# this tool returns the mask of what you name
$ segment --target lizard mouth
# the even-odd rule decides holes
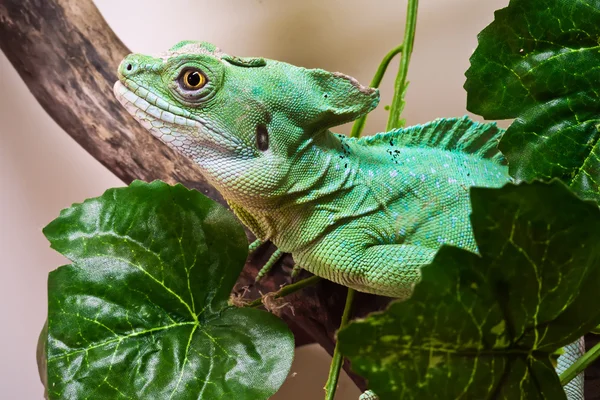
[[[130,80],[120,80],[115,83],[113,90],[116,98],[131,115],[145,128],[153,135],[172,148],[189,156],[197,156],[200,136],[203,132],[213,139],[203,145],[210,148],[210,142],[229,143],[231,145],[237,145],[232,142],[232,137],[210,128],[208,123],[184,109],[169,103],[147,89]]]
[[[186,136],[192,133],[197,135],[198,129],[203,126],[192,118],[191,114],[185,110],[171,105],[148,90],[136,84],[135,82],[129,81],[126,84],[121,81],[117,81],[114,86],[113,90],[117,99],[124,107],[141,125],[162,141],[173,147],[178,148],[184,145],[182,138],[184,139],[182,130],[185,130]]]

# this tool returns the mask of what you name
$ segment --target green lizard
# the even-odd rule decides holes
[[[469,188],[473,186],[500,187],[510,180],[503,157],[496,147],[502,131],[493,124],[480,124],[466,118],[437,120],[427,124],[355,140],[332,133],[329,128],[354,120],[375,108],[379,100],[378,91],[361,85],[351,77],[318,69],[307,69],[274,60],[230,56],[209,43],[184,41],[158,57],[135,54],[128,56],[119,67],[119,80],[114,89],[117,98],[135,118],[155,136],[196,162],[207,180],[219,190],[240,220],[261,240],[270,240],[282,251],[291,253],[296,263],[314,274],[360,291],[401,298],[407,297],[420,276],[420,267],[430,262],[441,245],[448,244],[477,252],[469,219],[470,209]]]

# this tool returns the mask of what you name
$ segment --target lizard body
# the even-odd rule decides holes
[[[469,220],[469,186],[499,187],[509,180],[502,156],[495,147],[502,132],[492,124],[478,124],[466,118],[443,120],[356,140],[332,133],[328,128],[355,119],[372,110],[380,100],[377,90],[364,87],[350,77],[317,69],[305,69],[281,62],[259,58],[244,59],[227,55],[212,45],[199,42],[182,42],[160,57],[132,55],[125,59],[119,69],[120,80],[115,86],[116,96],[132,114],[156,136],[197,163],[208,180],[221,192],[240,219],[262,240],[271,240],[280,250],[291,253],[298,264],[315,274],[361,291],[397,297],[406,297],[419,277],[419,267],[431,261],[440,245],[445,243],[476,251]],[[182,81],[191,74],[199,74],[188,82]],[[201,81],[196,90],[192,84]]]

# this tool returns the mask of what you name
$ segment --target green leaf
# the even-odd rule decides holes
[[[471,193],[473,207],[472,224],[481,256],[450,246],[443,246],[432,263],[422,269],[422,280],[416,286],[412,297],[403,302],[393,302],[386,311],[352,323],[338,334],[341,350],[351,361],[354,370],[368,379],[370,388],[383,399],[566,399],[551,362],[551,355],[600,323],[600,308],[589,306],[597,303],[600,283],[600,211],[594,203],[580,200],[558,180],[550,184],[540,183],[505,186],[499,189],[472,188]]]
[[[511,0],[509,7],[496,11],[494,21],[479,34],[479,44],[472,57],[465,87],[468,93],[467,109],[488,119],[517,118],[507,131],[500,144],[500,148],[508,160],[511,175],[520,180],[545,179],[556,177],[565,181],[584,198],[600,200],[600,149],[598,141],[600,133],[600,2],[596,0]]]
[[[290,368],[294,349],[293,337],[285,324],[273,315],[259,310],[228,306],[228,297],[246,259],[247,241],[242,227],[226,209],[197,192],[179,185],[171,186],[159,181],[148,184],[138,181],[125,188],[111,189],[101,196],[69,207],[43,230],[53,248],[75,262],[50,273],[48,286],[49,294],[47,353],[48,390],[51,399],[266,399],[280,388]]]

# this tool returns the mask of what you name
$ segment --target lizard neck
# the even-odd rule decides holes
[[[200,166],[205,177],[217,188],[227,201],[245,209],[254,214],[261,211],[272,213],[283,206],[294,204],[305,204],[316,201],[323,196],[330,195],[333,187],[347,179],[346,176],[350,169],[352,162],[344,136],[325,130],[320,132],[311,134],[290,152],[275,151],[259,156],[241,156],[237,154],[224,154],[220,152],[211,152],[211,148],[196,149],[195,161]]]
[[[287,157],[285,163],[273,164],[265,167],[261,180],[278,181],[277,185],[272,186],[259,182],[253,182],[255,189],[246,197],[227,198],[239,218],[260,238],[274,241],[282,251],[292,252],[321,236],[322,230],[312,225],[311,220],[316,210],[334,202],[340,193],[350,189],[354,184],[357,171],[349,146],[344,136],[335,134],[329,131],[323,131],[313,135],[296,148],[295,152]]]
[[[349,165],[350,161],[341,136],[328,131],[322,131],[304,142],[290,158],[291,167],[288,173],[289,178],[286,187],[280,192],[285,203],[295,202],[299,204],[309,203],[317,200],[321,197],[331,193],[330,186],[344,179],[343,164]]]

